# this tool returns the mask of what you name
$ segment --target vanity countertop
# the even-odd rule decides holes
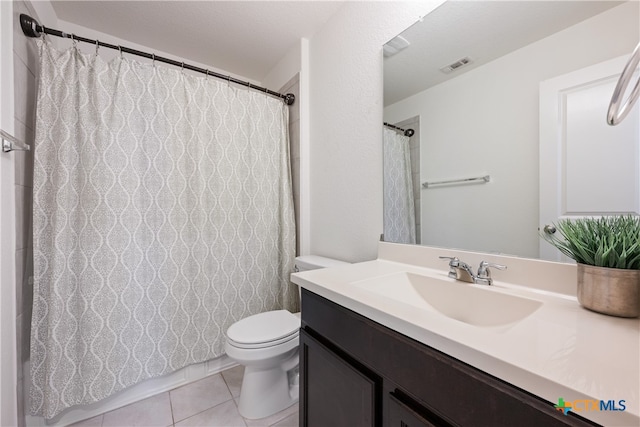
[[[448,280],[446,264],[440,269],[379,258],[373,261],[292,274],[291,278],[294,283],[394,330],[462,361],[555,404],[560,398],[577,404],[575,412],[586,418],[607,426],[640,426],[640,319],[627,319],[608,316],[589,311],[581,307],[574,296],[534,288],[502,282],[496,273],[492,291],[522,296],[543,302],[542,306],[528,317],[507,327],[498,328],[474,326],[373,293],[352,284],[357,281],[404,272],[436,277]],[[578,400],[615,401],[616,408],[621,408],[620,401],[624,401],[625,411],[608,411],[592,410]],[[500,257],[492,257],[491,262],[501,262]]]

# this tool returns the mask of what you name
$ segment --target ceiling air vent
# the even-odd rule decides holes
[[[448,74],[465,66],[471,63],[472,61],[470,57],[465,57],[461,59],[440,69],[443,73]]]

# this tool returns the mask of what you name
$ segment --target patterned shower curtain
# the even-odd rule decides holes
[[[41,69],[37,107],[34,178],[34,302],[31,343],[31,413],[50,419],[70,406],[96,402],[130,385],[224,354],[224,332],[235,321],[258,312],[283,308],[296,310],[298,294],[288,280],[293,265],[295,238],[288,146],[288,110],[282,101],[254,91],[234,89],[225,82],[187,75],[180,70],[140,63],[120,56],[107,63],[96,54],[83,54],[74,47],[60,53],[45,42],[39,42]]]
[[[414,244],[416,243],[416,233],[414,203],[411,169],[409,138],[400,133],[385,127],[383,138],[383,203],[384,209],[383,220],[384,240],[388,242]]]

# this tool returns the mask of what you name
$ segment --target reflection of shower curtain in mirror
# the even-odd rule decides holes
[[[411,174],[409,138],[396,131],[384,127],[383,153],[383,163],[384,176],[383,180],[384,202],[384,240],[388,242],[401,243],[416,243],[416,233],[414,203]]]

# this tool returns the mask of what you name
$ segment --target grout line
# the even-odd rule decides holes
[[[36,73],[32,70],[31,69],[27,63],[15,49],[15,46],[13,50],[14,56],[15,58],[16,56],[18,60],[20,60],[25,67],[34,78],[38,78],[37,77]],[[36,53],[37,55],[37,51],[36,49]],[[28,56],[28,51],[27,54]]]
[[[221,376],[232,398],[232,400],[235,400],[233,393],[230,388],[229,384],[225,377],[224,378],[223,372],[225,372],[226,371],[222,371],[221,373],[220,371],[220,376]]]
[[[166,391],[169,395],[171,415],[172,419],[172,426],[174,426],[177,422],[181,422],[207,411],[217,407],[230,401],[233,401],[237,412],[237,403],[232,393],[226,380],[222,374],[223,371],[213,375],[220,375],[225,383],[229,392],[230,399],[226,400],[192,415],[176,422],[175,418],[173,408],[173,404],[171,396],[171,391],[177,390],[178,388],[185,387],[193,383],[184,384],[174,388]],[[108,411],[101,414],[95,416],[101,416],[100,427],[103,427],[104,423],[104,417],[107,412],[111,412],[113,411]],[[133,402],[118,409],[133,405],[141,401],[140,399],[139,401]],[[242,418],[244,425],[247,426],[246,421],[238,412],[238,415]],[[229,368],[226,370],[233,369],[234,368]]]
[[[177,422],[182,422],[212,409],[220,406],[229,402],[230,400],[235,402],[234,398],[233,397],[229,400],[227,400],[223,402],[221,402],[216,405],[210,407],[201,411],[191,415]],[[244,423],[244,418],[240,416],[243,420]],[[174,426],[176,424],[175,420],[174,422]],[[236,412],[237,410],[237,404],[236,406]],[[240,415],[239,412],[238,415]],[[172,417],[173,419],[173,414]],[[245,425],[246,427],[246,422]]]
[[[239,412],[238,407],[238,403],[235,396],[233,396],[233,394],[230,389],[230,387],[227,381],[222,374],[223,371],[220,373],[228,388],[231,396],[232,396],[231,400],[233,401],[236,412],[238,415],[242,420],[245,427],[248,427],[247,421]],[[234,368],[230,368],[226,370],[229,370]]]
[[[169,390],[168,391],[169,399],[170,403],[170,407],[172,420],[172,425],[175,425],[176,422],[173,409],[173,405],[172,400],[171,391],[175,390],[177,387],[176,388]]]
[[[23,122],[24,121],[20,118],[14,115],[14,120],[25,127],[27,129],[32,132],[35,132],[35,129]],[[33,143],[35,143],[35,133],[34,135],[34,139]],[[29,151],[32,153],[33,151],[34,150]]]

